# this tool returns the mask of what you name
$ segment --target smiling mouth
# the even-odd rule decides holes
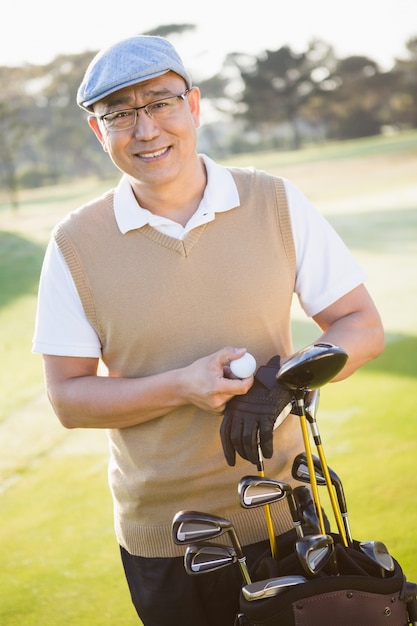
[[[145,160],[153,160],[161,156],[167,152],[168,152],[169,148],[163,148],[163,149],[155,151],[156,152],[151,152],[144,154],[145,153],[140,153],[137,155],[140,159]]]

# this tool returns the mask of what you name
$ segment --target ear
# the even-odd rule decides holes
[[[200,91],[198,87],[194,87],[190,89],[190,90],[187,96],[191,113],[194,120],[195,129],[200,126]]]
[[[98,140],[101,144],[103,148],[103,149],[106,153],[108,150],[107,151],[106,139],[101,130],[99,122],[96,116],[89,116],[88,119],[88,123],[91,129],[92,129]]]

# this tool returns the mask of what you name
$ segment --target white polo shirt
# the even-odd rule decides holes
[[[317,211],[297,187],[285,179],[285,183],[296,255],[296,282],[295,289],[301,305],[307,316],[313,316],[365,281],[365,274],[335,231]],[[53,355],[101,358],[101,346],[98,336],[86,317],[69,270],[55,241],[51,239],[46,252],[40,279],[37,314],[33,342],[33,352]],[[181,239],[192,229],[214,220],[217,213],[232,210],[238,211],[240,203],[238,192],[231,173],[224,167],[217,164],[205,155],[201,155],[207,171],[207,184],[204,195],[198,208],[185,227],[167,218],[160,217],[139,206],[127,177],[123,176],[115,191],[114,200],[115,219],[122,234],[147,224],[170,237]]]

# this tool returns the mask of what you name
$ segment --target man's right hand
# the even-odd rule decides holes
[[[216,352],[197,360],[180,371],[180,377],[184,386],[180,393],[184,394],[188,403],[197,406],[203,410],[217,414],[223,414],[227,403],[233,396],[246,394],[253,384],[254,376],[240,380],[232,376],[229,365],[231,361],[241,357],[245,354],[245,349],[226,347]]]

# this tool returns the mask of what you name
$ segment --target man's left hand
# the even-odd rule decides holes
[[[236,452],[243,458],[257,465],[259,459],[258,450],[258,444],[265,458],[271,458],[273,453],[273,431],[276,423],[280,423],[291,411],[292,407],[293,393],[288,389],[277,383],[276,376],[280,366],[280,357],[276,356],[269,360],[267,365],[260,367],[256,375],[254,384],[246,394],[235,396],[227,402],[224,416],[220,430],[220,434],[226,461],[230,466],[234,466],[236,461]]]

